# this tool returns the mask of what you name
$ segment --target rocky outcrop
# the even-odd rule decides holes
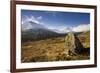
[[[69,32],[65,38],[65,54],[69,56],[70,55],[76,55],[82,53],[82,52],[84,48],[82,44],[76,35],[73,34],[75,33]]]

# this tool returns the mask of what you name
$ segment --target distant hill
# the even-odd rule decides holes
[[[37,23],[30,21],[25,22],[27,23],[22,24],[21,33],[22,42],[28,41],[39,40],[48,38],[53,37],[55,37],[59,35],[57,33],[52,31],[48,29],[44,26],[38,23]]]
[[[30,29],[26,31],[23,31],[21,35],[22,35],[22,42],[27,41],[32,41],[37,40],[48,39],[49,38],[61,36],[61,35],[57,33],[47,29]]]
[[[45,39],[57,37],[62,37],[67,35],[67,33],[58,33],[55,31],[51,29],[49,29],[43,25],[41,24],[30,21],[27,22],[23,24],[22,23],[21,30],[21,36],[22,42],[28,41],[32,41]],[[83,43],[82,39],[83,39],[89,36],[89,31],[87,32],[73,32],[74,34],[79,36],[80,39]],[[90,40],[88,38],[85,40]]]

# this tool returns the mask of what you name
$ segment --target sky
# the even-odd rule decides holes
[[[63,32],[67,32],[68,30],[79,31],[89,30],[90,20],[90,14],[89,13],[85,13],[73,12],[66,12],[52,11],[46,11],[32,10],[21,10],[21,20],[22,24],[27,21],[34,21],[34,22],[42,25],[50,29],[52,29]]]

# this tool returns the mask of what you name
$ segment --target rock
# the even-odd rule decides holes
[[[65,48],[65,54],[68,56],[72,55],[76,55],[80,53],[81,53],[81,51],[83,48],[83,46],[80,41],[75,34],[74,36],[74,33],[70,32],[69,32],[65,38],[65,46],[66,50]]]

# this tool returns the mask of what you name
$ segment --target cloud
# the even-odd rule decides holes
[[[22,19],[21,23],[22,25],[22,30],[26,30],[34,28],[33,27],[31,23],[28,22],[32,22],[36,25],[42,25],[44,23],[40,21],[42,18],[42,16],[37,17],[33,16],[24,16]]]
[[[90,29],[90,24],[82,24],[80,25],[79,25],[75,27],[73,27],[72,31],[76,32],[89,31]]]
[[[51,30],[52,30],[58,33],[66,33],[72,31],[72,27],[66,26],[60,26],[50,27],[51,26],[47,27]]]
[[[38,20],[41,20],[42,18],[42,16],[37,17]]]
[[[24,16],[24,19],[23,17],[21,23],[24,24],[24,23],[32,21],[33,22],[39,24],[43,23],[39,21],[42,19],[42,16],[37,17],[31,16]]]
[[[45,26],[46,28],[54,31],[58,33],[66,33],[71,31],[74,32],[78,32],[89,31],[90,29],[90,24],[81,24],[77,26],[73,27],[65,25],[66,26],[53,26],[47,25],[42,21],[43,17],[41,16],[36,17],[34,16],[24,16],[22,19],[21,23],[22,25],[22,30],[29,29],[33,28],[32,27],[32,25],[31,25],[27,22],[31,22],[29,21],[36,23],[38,26],[38,24],[41,25]]]
[[[65,26],[53,27],[47,27],[50,29],[58,33],[62,33],[73,32],[80,32],[89,31],[90,29],[90,24],[80,24],[80,25],[73,27],[69,26]]]

